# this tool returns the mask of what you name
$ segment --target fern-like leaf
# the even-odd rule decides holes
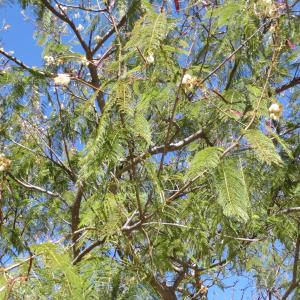
[[[256,154],[258,159],[261,161],[266,163],[270,165],[270,164],[275,163],[273,164],[282,165],[282,161],[275,148],[271,140],[260,131],[259,130],[251,129],[246,132],[246,137]]]
[[[196,153],[194,157],[191,162],[190,168],[187,174],[187,178],[190,179],[207,170],[209,171],[213,169],[219,164],[220,160],[220,156],[223,150],[223,148],[219,147],[208,147]]]
[[[215,181],[215,185],[218,192],[218,203],[222,206],[224,215],[231,217],[235,217],[241,221],[247,221],[248,217],[247,210],[249,206],[249,199],[245,182],[243,174],[241,170],[234,161],[228,161],[222,162],[219,167],[216,174]]]
[[[149,5],[145,7],[147,12],[141,19],[137,21],[134,27],[131,38],[125,46],[125,50],[132,50],[136,51],[137,47],[147,54],[151,52],[153,53],[159,48],[161,40],[165,38],[167,33],[170,28],[168,24],[166,16],[162,13],[158,15]]]
[[[144,115],[140,113],[136,113],[134,120],[134,124],[133,128],[134,134],[143,138],[147,143],[149,146],[151,143],[151,129],[149,124]]]

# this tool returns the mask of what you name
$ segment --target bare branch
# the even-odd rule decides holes
[[[72,264],[74,264],[74,265],[80,262],[83,258],[83,257],[93,250],[95,248],[100,245],[101,245],[105,242],[106,238],[101,239],[103,240],[99,240],[93,243],[88,247],[84,249],[81,253],[80,252],[74,260],[73,260]]]
[[[234,51],[228,56],[214,69],[203,79],[202,78],[201,84],[203,83],[213,75],[220,69],[222,68],[224,64],[228,61],[239,51],[251,40],[254,36],[264,28],[266,24],[270,22],[270,20],[267,20],[269,21],[263,23],[253,34],[249,37]]]
[[[32,68],[31,68],[27,65],[21,61],[17,58],[13,56],[8,52],[6,51],[2,48],[0,48],[0,54],[4,55],[6,57],[11,61],[12,61],[22,68],[32,73],[33,73],[45,76],[46,74],[43,72],[41,72]]]
[[[297,85],[300,84],[300,77],[296,77],[289,82],[275,89],[275,93],[278,94]]]
[[[181,149],[185,146],[196,140],[205,136],[204,130],[202,129],[201,129],[187,137],[179,142],[167,144],[165,148],[165,145],[157,146],[151,148],[145,153],[139,156],[134,158],[134,163],[136,164],[140,162],[145,159],[148,155],[153,155],[161,153],[163,153],[163,151],[168,152],[176,151]],[[129,170],[131,166],[130,165],[126,165],[126,166],[121,167],[118,173],[117,172],[117,177],[122,176],[120,175]]]
[[[300,212],[300,207],[290,207],[292,208],[287,208],[279,211],[277,214],[283,214],[295,212]]]
[[[61,195],[58,193],[52,192],[43,188],[40,187],[26,182],[15,177],[14,175],[7,171],[7,175],[20,185],[30,190],[33,190],[44,193],[50,196],[57,197],[61,198]]]

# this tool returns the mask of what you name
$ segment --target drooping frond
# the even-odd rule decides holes
[[[32,249],[42,258],[42,262],[46,267],[49,272],[44,272],[47,270],[42,270],[40,274],[37,274],[41,280],[43,279],[47,281],[53,281],[53,288],[56,283],[57,291],[53,290],[53,293],[58,295],[63,292],[67,298],[69,297],[75,299],[82,299],[87,291],[87,287],[84,282],[83,277],[79,275],[76,267],[72,265],[70,257],[67,252],[63,252],[58,246],[53,243],[43,243],[41,244],[32,246]],[[47,276],[44,278],[42,277]]]
[[[146,142],[149,146],[151,143],[151,129],[149,124],[143,114],[138,112],[138,113],[135,114],[134,121],[134,125],[132,129],[135,135],[138,136],[142,137]]]
[[[215,185],[218,195],[218,203],[222,206],[224,215],[236,218],[241,221],[247,221],[249,217],[247,212],[249,205],[249,199],[243,173],[234,161],[229,160],[221,163],[218,168],[215,178]]]
[[[147,54],[155,52],[159,47],[161,42],[166,36],[167,32],[168,34],[169,26],[166,17],[164,13],[157,14],[153,9],[153,8],[147,5],[146,8],[146,12],[144,16],[139,19],[136,23],[134,28],[130,39],[125,46],[125,50],[131,50],[136,51],[138,47],[143,53]]]

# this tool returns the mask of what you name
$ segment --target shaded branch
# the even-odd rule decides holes
[[[295,250],[293,267],[292,280],[290,285],[281,299],[282,300],[284,300],[288,298],[288,297],[299,284],[300,282],[300,280],[297,279],[298,267],[299,258],[300,248],[300,234],[298,234]]]
[[[100,48],[115,32],[115,28],[113,26],[100,40],[93,50],[92,49],[91,53],[93,56]],[[121,19],[116,25],[117,30],[118,29],[124,25],[127,19],[126,15],[124,15]]]
[[[294,78],[289,82],[275,89],[275,93],[278,94],[297,85],[300,84],[300,77],[296,77]]]
[[[6,174],[12,179],[20,185],[25,188],[31,190],[33,190],[44,193],[50,196],[57,197],[61,198],[60,194],[53,192],[50,191],[35,185],[29,183],[19,179],[14,176],[14,175],[7,171]]]
[[[133,159],[134,164],[136,164],[148,157],[146,156],[162,153],[165,151],[165,153],[167,152],[176,151],[181,149],[185,146],[198,139],[199,138],[204,138],[205,134],[203,129],[198,130],[198,131],[184,139],[178,142],[165,145],[157,146],[151,148],[145,153]],[[128,171],[131,167],[129,164],[128,165],[122,166],[121,166],[118,172],[116,177],[120,177],[124,172]]]
[[[80,235],[80,232],[78,232],[78,228],[80,221],[79,214],[80,212],[81,202],[83,195],[83,189],[82,185],[78,187],[77,193],[75,197],[75,199],[71,208],[71,227],[72,233],[73,251],[73,255],[75,259],[79,254],[79,250],[77,247],[76,243]]]
[[[100,245],[101,245],[105,242],[106,238],[101,239],[103,240],[99,240],[93,243],[82,251],[82,252],[78,254],[76,258],[73,260],[72,264],[74,264],[74,265],[80,262],[83,258],[83,257],[93,250],[95,248]]]
[[[87,53],[91,52],[90,51],[90,50],[77,29],[75,25],[63,11],[64,10],[61,10],[63,13],[58,12],[47,0],[41,0],[41,1],[45,6],[48,10],[49,10],[57,17],[61,20],[68,24],[71,28],[78,39],[78,40],[85,51]],[[59,7],[59,4],[58,5]]]

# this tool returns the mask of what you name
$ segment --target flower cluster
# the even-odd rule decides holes
[[[11,160],[7,159],[3,153],[1,153],[0,156],[0,172],[7,171],[9,168],[11,164]]]
[[[269,108],[269,114],[271,119],[277,121],[281,115],[282,111],[282,105],[277,103],[272,103],[270,107]]]
[[[197,83],[198,82],[198,78],[189,74],[185,74],[182,79],[182,85],[187,86],[189,88],[193,88]]]
[[[69,74],[61,73],[63,74],[57,74],[56,78],[55,76],[54,79],[54,83],[57,85],[61,85],[65,86],[69,84],[71,79]]]
[[[94,38],[94,41],[98,43],[100,40],[101,42],[101,36],[100,35],[96,35]]]
[[[145,58],[147,62],[147,63],[151,64],[154,63],[155,59],[153,54],[151,53]]]
[[[45,63],[46,65],[50,65],[54,63],[55,61],[54,57],[50,56],[46,56],[48,55],[44,56]]]

